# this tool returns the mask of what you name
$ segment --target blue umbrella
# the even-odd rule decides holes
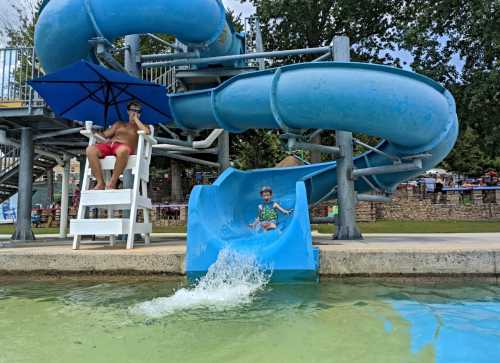
[[[91,121],[102,126],[106,127],[117,121],[128,121],[127,104],[134,99],[142,105],[141,120],[148,124],[166,123],[172,121],[172,119],[165,87],[96,65],[83,60],[54,73],[29,81],[30,85],[40,94],[52,109],[60,117],[82,121]]]

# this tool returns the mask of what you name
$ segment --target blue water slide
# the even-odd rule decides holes
[[[402,159],[415,155],[429,154],[423,161],[423,169],[429,169],[436,165],[449,153],[457,138],[458,126],[454,99],[446,89],[429,78],[391,67],[370,64],[325,62],[293,65],[234,77],[215,89],[170,95],[170,105],[177,126],[189,129],[222,128],[239,133],[250,128],[278,128],[288,130],[298,130],[306,128],[334,129],[365,133],[382,137],[386,140],[378,145],[379,150]],[[221,249],[228,245],[237,250],[253,250],[261,263],[271,268],[280,279],[308,279],[318,266],[312,246],[307,205],[318,202],[327,195],[335,196],[336,174],[336,162],[331,162],[300,167],[267,169],[244,172],[229,168],[213,186],[197,186],[191,195],[189,209],[187,272],[195,276],[206,271]],[[259,200],[259,190],[262,185],[272,185],[276,199],[286,208],[295,208],[293,217],[281,217],[277,231],[263,233],[252,233],[247,225],[256,217]],[[373,185],[389,193],[401,182],[419,174],[422,170],[369,176],[355,181],[357,192],[369,191]],[[356,158],[353,163],[356,169],[389,165],[395,161],[371,150]]]
[[[221,0],[104,0],[50,0],[45,5],[36,24],[35,41],[36,52],[45,71],[51,73],[81,59],[95,61],[89,40],[101,36],[110,41],[127,34],[164,33],[174,35],[178,40],[194,49],[199,50],[201,57],[224,55],[239,54],[243,51],[243,42],[240,35],[234,31],[231,24],[226,19],[226,12]]]
[[[265,128],[295,131],[312,128],[353,131],[381,137],[385,140],[377,146],[380,151],[402,159],[417,155],[427,155],[422,161],[422,170],[430,169],[446,157],[457,139],[458,127],[454,98],[446,89],[431,79],[408,71],[374,64],[325,62],[294,65],[236,76],[214,89],[168,95],[174,121],[172,126],[193,130],[223,128],[232,132],[241,132],[253,128]],[[189,203],[188,246],[185,271],[193,277],[206,272],[222,248],[228,247],[255,255],[262,264],[287,280],[308,279],[315,275],[318,267],[317,254],[312,246],[308,207],[328,196],[335,196],[336,176],[336,162],[331,162],[299,167],[241,171],[230,168],[224,172],[212,186],[198,186],[193,189]],[[100,34],[111,40],[122,35],[147,32],[170,33],[185,43],[200,50],[201,56],[236,54],[241,51],[240,39],[226,20],[221,2],[214,0],[150,0],[145,2],[125,0],[50,0],[42,12],[36,30],[36,50],[46,71],[53,71],[82,58],[92,59],[88,40]],[[247,225],[256,218],[261,185],[271,185],[274,190],[274,199],[287,208],[294,208],[294,213],[291,217],[280,216],[277,230],[266,233],[253,231]],[[355,180],[356,191],[363,192],[375,188],[391,192],[399,183],[419,174],[421,170],[369,176]],[[391,165],[394,161],[379,153],[370,151],[354,159],[356,169]]]

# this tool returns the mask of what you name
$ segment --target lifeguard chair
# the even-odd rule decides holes
[[[149,244],[152,231],[152,225],[149,213],[152,208],[152,204],[147,194],[147,185],[149,181],[149,169],[152,153],[152,146],[157,143],[153,136],[154,130],[150,125],[151,132],[149,136],[143,131],[138,131],[138,143],[136,155],[130,155],[125,170],[131,170],[134,177],[133,189],[95,190],[90,190],[90,182],[91,172],[88,159],[86,161],[77,218],[70,221],[70,233],[74,235],[73,250],[79,249],[82,235],[109,236],[110,245],[114,246],[116,235],[128,235],[126,248],[131,250],[134,245],[134,236],[139,233],[144,236],[145,244]],[[107,185],[113,171],[117,159],[113,156],[109,156],[100,160],[102,170]],[[80,132],[89,139],[89,145],[92,145],[103,138],[92,131],[92,122],[86,122],[86,128]],[[98,208],[107,209],[107,218],[87,218],[86,208]],[[126,218],[115,218],[114,214],[116,210],[130,211],[130,216]],[[143,222],[137,222],[139,209],[143,211]]]

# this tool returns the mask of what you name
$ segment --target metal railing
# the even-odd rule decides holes
[[[0,50],[0,109],[5,108],[24,108],[41,107],[45,104],[42,98],[28,85],[27,81],[42,76],[43,72],[39,63],[35,55],[34,48],[5,48]]]
[[[8,108],[23,108],[44,107],[45,103],[38,93],[32,89],[27,82],[32,79],[43,76],[44,72],[42,71],[41,66],[35,54],[34,48],[2,48],[0,51],[0,110]],[[141,73],[142,79],[150,81],[157,84],[163,85],[167,88],[168,92],[175,93],[177,88],[176,73],[175,67],[160,67],[153,69],[143,69]]]
[[[169,93],[176,93],[176,71],[175,67],[161,67],[159,68],[143,68],[141,71],[141,75],[142,79],[158,84],[162,85],[166,87]]]
[[[0,144],[0,179],[18,166],[19,164],[20,148],[15,146],[11,145]]]

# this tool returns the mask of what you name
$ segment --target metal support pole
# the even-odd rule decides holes
[[[292,150],[305,149],[303,150],[317,151],[320,153],[325,153],[333,155],[335,157],[341,156],[341,152],[339,147],[328,146],[319,144],[310,143],[306,143],[293,141],[291,144],[289,141],[289,145],[290,145]]]
[[[51,206],[54,202],[54,173],[52,169],[48,169],[46,174],[47,178],[47,199],[48,205],[46,206]]]
[[[260,53],[264,52],[264,48],[261,29],[260,20],[258,16],[255,17],[255,22],[256,42],[256,51]],[[265,68],[265,59],[260,58],[262,59],[258,59],[258,65],[259,70],[264,70]]]
[[[392,200],[390,196],[386,195],[381,195],[363,194],[357,194],[357,201],[374,202],[390,203]]]
[[[70,165],[70,158],[65,158],[64,162],[62,178],[61,196],[60,227],[59,234],[60,238],[67,238],[68,217],[69,197],[69,187]]]
[[[373,175],[393,173],[412,171],[422,169],[422,159],[417,159],[410,163],[406,163],[389,165],[359,169],[352,171],[352,178],[357,178],[357,177]]]
[[[342,156],[337,162],[337,184],[338,182],[337,196],[339,211],[338,218],[338,222],[334,239],[339,240],[346,240],[363,239],[356,223],[356,194],[354,188],[354,183],[351,177],[353,166],[352,153],[352,133],[344,131],[336,131],[336,145],[340,148]],[[334,38],[333,44],[335,61],[350,62],[350,49],[349,38],[345,36],[339,36]]]
[[[202,159],[198,159],[193,157],[187,156],[183,154],[180,154],[176,152],[164,151],[160,149],[156,149],[155,154],[164,156],[173,159],[177,160],[184,161],[196,164],[203,165],[214,168],[220,168],[220,164],[216,162],[207,161]]]
[[[203,58],[189,59],[184,59],[162,62],[144,62],[142,65],[143,68],[157,68],[188,65],[219,64],[227,62],[244,60],[270,58],[294,56],[298,55],[321,54],[328,52],[331,52],[331,47],[319,47],[317,48],[308,48],[278,51],[264,52],[260,52],[245,54]]]
[[[125,52],[125,68],[129,74],[140,78],[140,35],[135,34],[133,35],[127,35],[125,38],[125,46],[128,48]]]
[[[221,173],[225,170],[230,167],[229,147],[229,132],[224,131],[219,137],[218,142],[218,162],[220,165],[220,171]]]
[[[33,173],[33,150],[34,150],[32,128],[22,128],[21,131],[20,158],[20,162],[18,182],[18,200],[17,211],[16,230],[12,236],[12,240],[23,241],[31,241],[36,239],[32,230],[31,212],[32,208],[32,195]]]

